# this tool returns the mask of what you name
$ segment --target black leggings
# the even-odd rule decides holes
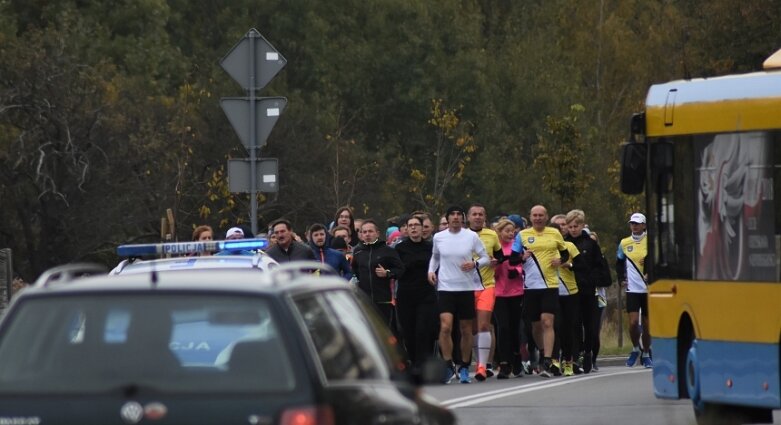
[[[559,296],[560,307],[559,314],[555,316],[555,320],[556,330],[555,329],[556,341],[553,358],[557,358],[558,348],[560,344],[561,350],[561,360],[573,361],[573,353],[579,353],[581,337],[580,310],[579,306],[580,302],[578,295],[571,295],[569,296]]]
[[[433,292],[429,295],[399,293],[396,306],[401,332],[402,339],[409,358],[413,365],[421,367],[427,359],[434,354],[434,344],[438,337],[439,319],[436,296]]]
[[[521,324],[523,295],[511,297],[496,297],[495,301],[494,312],[497,338],[496,345],[497,348],[496,355],[498,363],[512,363],[515,355],[519,355],[521,347],[520,336],[521,338]]]
[[[582,329],[582,350],[586,353],[599,351],[599,328],[601,313],[598,306],[595,290],[592,288],[579,291],[578,295],[580,299],[580,306]]]

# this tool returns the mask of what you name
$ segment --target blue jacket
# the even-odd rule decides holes
[[[326,247],[318,247],[310,243],[313,252],[316,260],[329,265],[343,277],[348,280],[352,279],[353,274],[349,263],[343,253],[334,249]]]

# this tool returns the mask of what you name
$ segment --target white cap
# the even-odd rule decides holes
[[[633,223],[646,224],[646,216],[641,213],[636,213],[632,214],[629,220],[630,223]]]
[[[232,236],[237,234],[241,236],[242,237],[244,237],[244,233],[242,229],[238,227],[231,227],[226,233],[226,238],[228,238]]]

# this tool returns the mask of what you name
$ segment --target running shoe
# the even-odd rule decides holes
[[[497,379],[509,379],[510,375],[511,372],[512,374],[512,369],[510,365],[506,363],[500,363],[499,368],[499,370],[497,375]]]
[[[553,375],[551,371],[550,372],[551,367],[552,367],[550,363],[546,362],[545,363],[542,367],[539,373],[539,376],[543,378],[549,378]]]
[[[517,376],[522,376],[522,374],[530,375],[533,373],[531,364],[529,361],[525,361],[523,362],[522,363],[522,373],[514,374]]]
[[[629,356],[626,362],[626,366],[629,367],[634,367],[637,362],[637,361],[640,356],[640,351],[632,351]]]
[[[550,364],[549,370],[553,375],[554,376],[561,376],[562,372],[560,371],[562,370],[561,365],[557,359],[552,359],[551,366]]]
[[[523,363],[524,363],[520,354],[514,354],[511,364],[507,364],[508,367],[511,368],[511,373],[516,376],[520,374],[523,374],[524,370]]]
[[[567,361],[563,361],[563,374],[565,377],[568,376],[573,376],[575,373],[573,369],[573,365],[572,362]]]
[[[486,374],[487,372],[485,365],[479,364],[478,363],[475,374],[474,376],[476,380],[481,382],[486,380],[487,376]]]
[[[449,384],[456,374],[456,370],[455,365],[453,362],[446,362],[445,370],[444,373],[442,381],[443,384]]]
[[[461,366],[458,371],[459,378],[459,382],[463,384],[468,384],[472,381],[471,380],[469,376],[469,371],[467,367],[463,366]]]
[[[652,368],[653,366],[653,362],[651,357],[649,356],[642,356],[641,360],[642,364],[645,368]]]
[[[494,376],[494,373],[493,368],[491,363],[487,363],[486,366],[486,377],[489,378]]]
[[[595,360],[592,365],[592,367],[591,371],[594,372],[598,372],[599,370],[599,366],[598,368],[597,364]]]
[[[592,370],[593,364],[593,357],[591,352],[587,352],[583,358],[583,362],[581,363],[583,368],[583,372],[587,374]]]

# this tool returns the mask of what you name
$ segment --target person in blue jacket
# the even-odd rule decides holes
[[[353,275],[350,265],[342,252],[331,248],[326,243],[328,234],[324,225],[319,223],[311,225],[308,232],[310,240],[309,244],[312,249],[316,260],[329,265],[343,277],[349,281]]]

